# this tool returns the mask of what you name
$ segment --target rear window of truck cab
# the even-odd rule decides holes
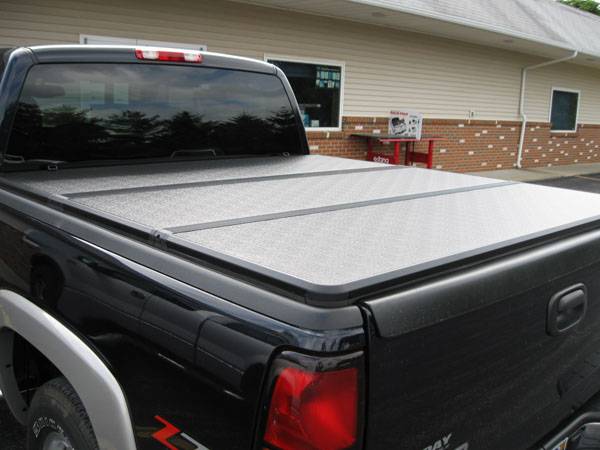
[[[155,158],[244,156],[303,152],[294,109],[280,79],[274,75],[215,68],[149,64],[83,64],[43,64],[32,67],[23,87],[4,160],[10,164],[42,159],[63,162]]]

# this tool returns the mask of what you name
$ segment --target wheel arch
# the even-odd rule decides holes
[[[7,370],[12,363],[12,340],[15,336],[10,331],[18,334],[53,364],[63,374],[79,395],[89,417],[100,448],[108,450],[135,450],[136,446],[131,419],[125,396],[117,380],[99,356],[78,336],[49,314],[21,295],[8,290],[0,290],[0,362],[3,368],[0,372],[0,388],[3,392],[8,404],[17,420],[23,421],[23,409],[26,405],[18,390],[15,379]]]

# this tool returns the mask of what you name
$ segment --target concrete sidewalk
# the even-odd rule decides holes
[[[600,163],[591,163],[589,164],[578,164],[536,168],[518,169],[511,169],[477,172],[470,172],[469,175],[474,175],[491,178],[514,181],[532,182],[567,177],[585,177],[585,175],[600,173]]]

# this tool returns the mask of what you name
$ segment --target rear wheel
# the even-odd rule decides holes
[[[64,377],[51,380],[36,390],[28,415],[27,444],[27,450],[98,450],[98,448],[91,424],[79,397],[73,388]]]

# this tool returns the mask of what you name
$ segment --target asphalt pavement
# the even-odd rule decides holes
[[[568,189],[578,190],[595,193],[600,193],[600,174],[592,174],[590,175],[554,178],[531,182],[537,184]]]

